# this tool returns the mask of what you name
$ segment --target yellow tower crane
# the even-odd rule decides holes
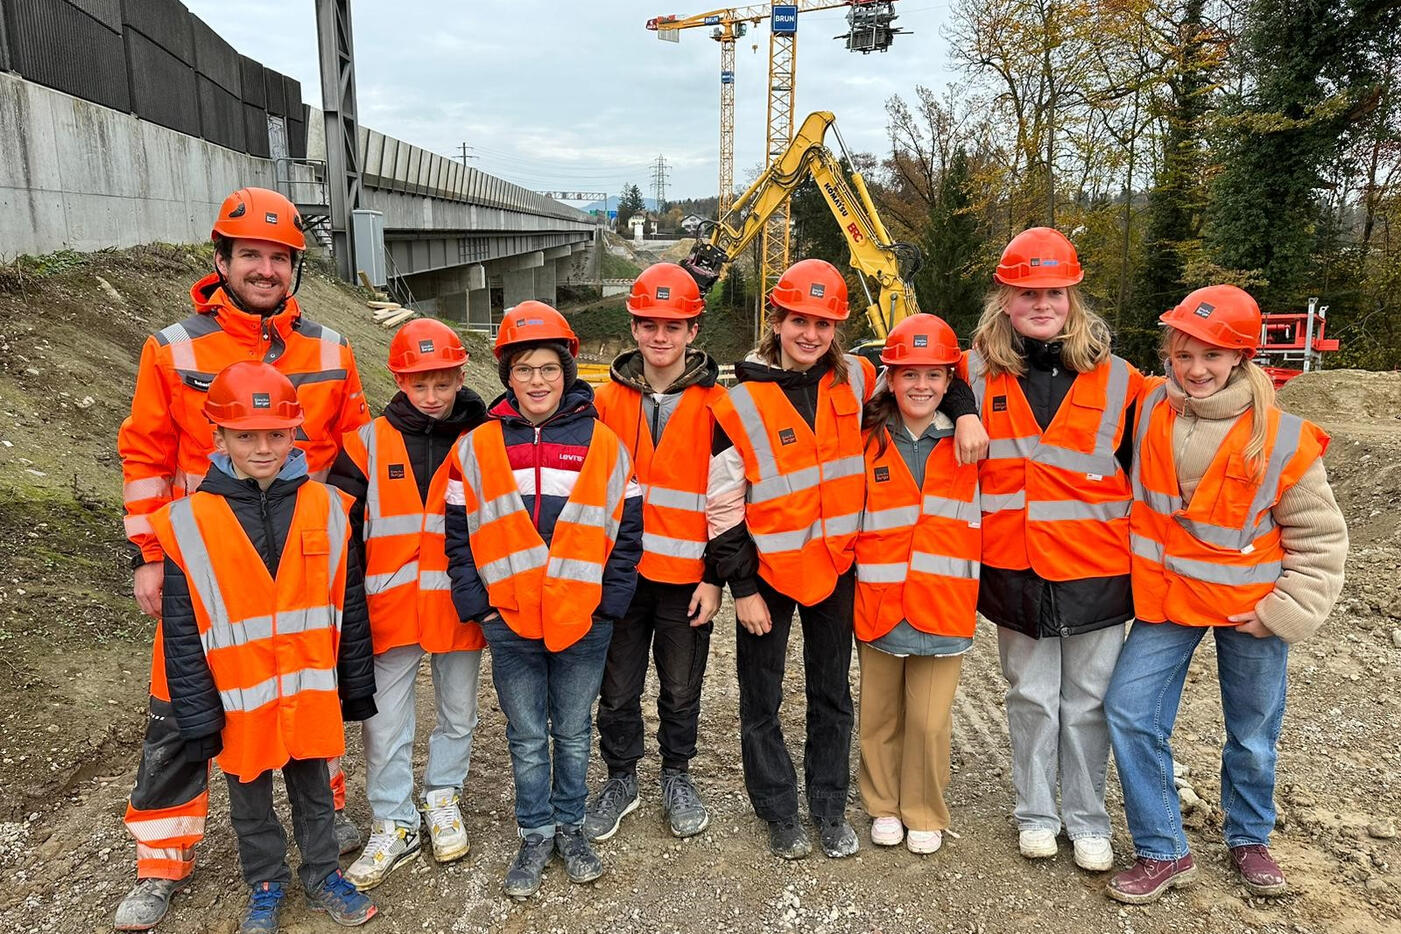
[[[799,13],[847,7],[849,30],[843,37],[849,50],[862,52],[885,51],[900,30],[892,27],[894,0],[797,0],[787,3],[772,2],[716,10],[688,16],[670,15],[650,18],[645,25],[667,41],[679,41],[681,30],[712,26],[711,36],[721,47],[719,215],[724,216],[734,199],[733,166],[734,122],[735,40],[745,34],[749,26],[770,20],[769,72],[765,153],[765,168],[771,166],[783,155],[793,138],[797,20]],[[760,288],[766,294],[789,263],[790,207],[786,199],[769,219],[762,236]]]

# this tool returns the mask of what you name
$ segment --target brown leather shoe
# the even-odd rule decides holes
[[[1287,882],[1282,871],[1265,845],[1252,844],[1238,846],[1230,848],[1231,861],[1238,871],[1245,887],[1253,894],[1263,896],[1279,895],[1287,890]]]
[[[1130,904],[1146,904],[1156,901],[1170,888],[1183,886],[1196,877],[1197,869],[1193,857],[1189,853],[1178,860],[1160,860],[1138,857],[1132,867],[1113,876],[1107,884],[1106,893],[1111,899]]]

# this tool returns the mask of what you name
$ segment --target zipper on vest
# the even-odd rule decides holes
[[[266,491],[260,490],[260,515],[262,522],[268,551],[265,559],[269,572],[275,579],[276,569],[275,564],[269,561],[273,556],[276,548],[274,530],[269,511]]]
[[[541,437],[541,430],[540,426],[534,426],[533,457],[535,476],[535,496],[532,513],[532,520],[535,527],[539,530],[541,497],[541,469],[539,448]]]

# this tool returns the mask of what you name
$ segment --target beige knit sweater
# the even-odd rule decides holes
[[[1341,591],[1348,544],[1347,526],[1326,477],[1321,458],[1284,494],[1273,510],[1274,519],[1281,529],[1284,571],[1273,590],[1254,607],[1264,625],[1286,642],[1297,642],[1309,636],[1324,623]],[[1180,413],[1174,425],[1173,442],[1178,481],[1183,499],[1189,501],[1237,417],[1252,407],[1249,383],[1238,370],[1224,388],[1203,400],[1172,394]]]

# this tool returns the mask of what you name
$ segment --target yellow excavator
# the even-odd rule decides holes
[[[819,187],[848,243],[851,266],[857,270],[867,301],[866,314],[877,341],[882,342],[894,324],[920,311],[910,279],[922,264],[923,256],[915,244],[893,241],[879,218],[861,174],[853,169],[848,180],[836,155],[823,144],[827,131],[831,128],[849,165],[851,160],[831,112],[814,112],[806,118],[782,156],[769,166],[718,220],[703,225],[691,253],[680,263],[696,280],[703,294],[713,286],[728,265],[761,233],[770,215],[789,198],[809,174]],[[873,297],[868,279],[875,279],[879,293]]]

